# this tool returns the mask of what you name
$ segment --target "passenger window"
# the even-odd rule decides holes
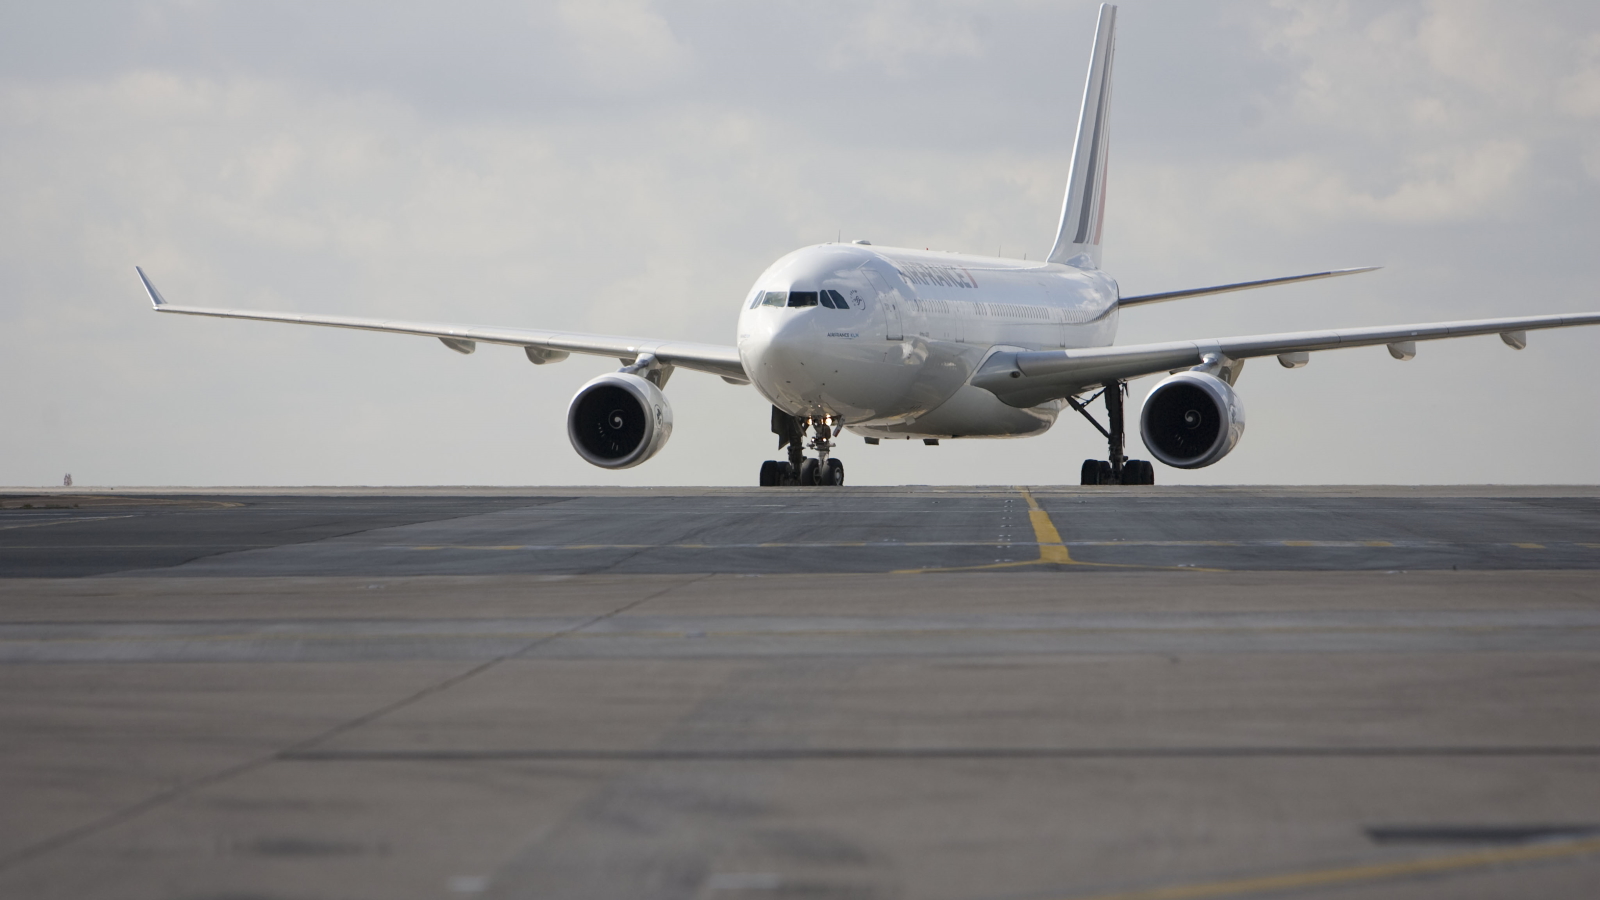
[[[814,291],[790,291],[788,298],[788,307],[797,307],[816,306],[818,303],[818,294]]]
[[[787,292],[777,291],[768,291],[761,305],[782,307],[786,304],[788,297]]]

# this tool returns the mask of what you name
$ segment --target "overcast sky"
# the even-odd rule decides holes
[[[0,371],[4,381],[0,484],[182,485],[355,484],[754,484],[760,461],[777,455],[760,395],[690,371],[673,378],[674,439],[653,461],[619,473],[582,463],[564,436],[564,408],[578,385],[617,364],[589,357],[535,369],[513,348],[485,347],[465,358],[430,339],[152,315],[132,269],[142,264],[172,302],[608,332],[732,343],[738,304],[759,272],[787,250],[844,236],[883,244],[1040,257],[1052,242],[1097,10],[1090,2],[851,2],[235,3],[8,3],[0,13]],[[1128,310],[1119,343],[1600,308],[1600,3],[1130,2],[1120,12],[1104,265],[1129,294],[1372,264],[1377,274]],[[1382,347],[1316,354],[1305,370],[1252,360],[1238,383],[1250,424],[1237,451],[1195,473],[1157,467],[1161,483],[1600,482],[1600,328],[1534,333],[1521,353],[1491,337],[1421,344],[1415,361],[1394,362]],[[1045,436],[1013,441],[842,443],[850,483],[1075,483],[1081,459],[1105,454],[1100,436],[1069,413]],[[1134,383],[1136,405],[1155,381]]]

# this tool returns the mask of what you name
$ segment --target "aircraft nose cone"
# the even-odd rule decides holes
[[[750,330],[741,341],[740,349],[748,372],[762,392],[781,406],[793,409],[805,404],[804,396],[812,387],[809,360],[815,342],[810,314],[813,310],[803,309],[785,309]]]
[[[787,310],[782,321],[772,330],[768,338],[766,355],[772,364],[788,369],[803,367],[815,349],[816,338],[811,309]]]

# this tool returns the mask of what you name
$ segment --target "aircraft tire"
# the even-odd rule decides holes
[[[842,486],[844,482],[844,467],[838,459],[830,457],[827,461],[822,476],[822,483],[832,486]]]
[[[1081,470],[1080,485],[1096,485],[1100,484],[1099,475],[1099,460],[1089,459],[1084,461]]]
[[[1110,462],[1105,460],[1097,460],[1096,462],[1098,473],[1098,479],[1096,483],[1102,485],[1109,485],[1113,483],[1113,470]]]
[[[763,461],[760,468],[759,486],[766,487],[780,484],[783,463],[773,460]]]
[[[800,486],[814,486],[822,483],[819,477],[818,462],[815,458],[807,458],[802,464],[799,470],[797,482]]]

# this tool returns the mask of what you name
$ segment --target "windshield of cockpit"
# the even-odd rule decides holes
[[[759,306],[786,307],[790,308],[801,307],[823,306],[831,309],[846,310],[850,308],[849,303],[838,290],[825,289],[820,291],[774,291],[758,292],[751,304],[752,309]]]

